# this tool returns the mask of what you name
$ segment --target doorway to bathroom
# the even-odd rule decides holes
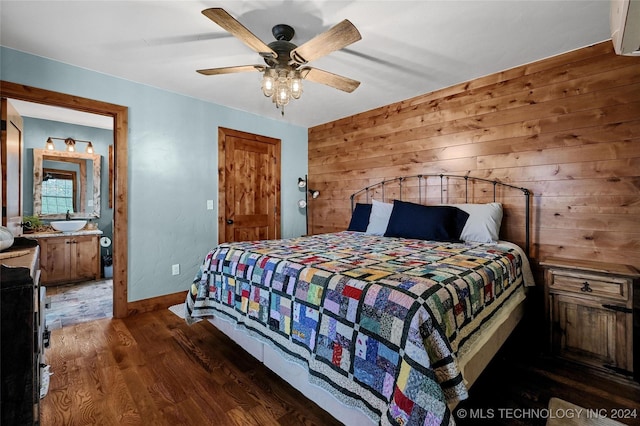
[[[122,318],[128,316],[127,283],[127,262],[128,258],[127,235],[128,204],[127,185],[127,157],[128,111],[127,107],[52,91],[4,81],[0,81],[3,94],[7,98],[87,112],[109,117],[113,124],[113,162],[109,166],[110,179],[112,186],[109,191],[113,198],[113,244],[112,248],[113,262],[113,317]]]

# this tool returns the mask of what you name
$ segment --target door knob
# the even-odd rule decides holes
[[[235,222],[231,219],[227,219],[226,223],[229,225],[235,224],[233,223]]]

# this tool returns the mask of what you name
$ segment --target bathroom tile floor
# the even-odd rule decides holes
[[[100,319],[112,317],[113,308],[112,301],[113,283],[112,278],[94,281],[47,287],[47,298],[50,298],[50,305],[45,311],[47,325],[50,331],[56,329],[75,324]]]

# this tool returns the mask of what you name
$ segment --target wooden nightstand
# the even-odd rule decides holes
[[[564,259],[551,257],[540,263],[545,269],[545,307],[548,324],[550,350],[555,355],[609,372],[629,377],[634,376],[634,334],[638,334],[636,317],[636,330],[634,333],[634,284],[640,276],[638,272],[633,266],[584,260]],[[640,290],[636,287],[635,302],[636,316],[640,298]],[[636,380],[640,369],[640,363],[635,361]]]

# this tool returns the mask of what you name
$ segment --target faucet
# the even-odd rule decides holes
[[[70,211],[68,210],[67,209],[65,221],[66,220],[68,221],[71,220]]]

